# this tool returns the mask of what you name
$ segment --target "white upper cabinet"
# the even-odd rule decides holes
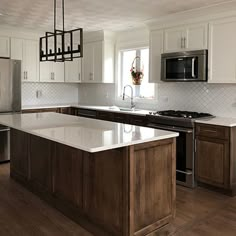
[[[207,49],[208,47],[208,24],[198,24],[194,25],[191,25],[187,27],[185,35],[186,39],[186,46],[185,44],[186,49],[192,50]]]
[[[22,76],[23,81],[28,82],[35,82],[39,81],[39,68],[38,70],[39,62],[39,46],[38,41],[30,40],[24,40],[23,43],[23,57],[22,64],[23,78]]]
[[[40,82],[63,82],[65,81],[64,76],[65,71],[64,68],[64,62],[40,62]]]
[[[16,60],[23,60],[23,39],[15,38],[11,38],[11,59]]]
[[[81,75],[82,69],[82,65],[81,60],[83,59],[78,58],[71,61],[66,61],[65,64],[65,82],[74,83],[80,83],[81,81],[82,73]]]
[[[84,44],[84,54],[82,63],[83,65],[83,73],[82,82],[85,83],[113,83],[114,79],[114,44],[109,42],[99,41],[97,42],[93,42]]]
[[[39,80],[39,48],[38,41],[32,40],[28,40],[15,38],[11,38],[11,59],[20,60],[22,60],[22,73],[21,77],[23,82],[38,82]]]
[[[114,44],[112,40],[105,40],[104,38],[95,41],[91,41],[86,43],[84,43],[84,50],[82,64],[82,83],[113,83],[114,81]]]
[[[9,37],[1,36],[0,37],[0,57],[5,57],[9,58],[10,56],[10,39]]]
[[[236,17],[232,18],[228,18],[214,21],[210,23],[209,28],[209,61],[208,82],[211,83],[236,83],[236,45],[235,47],[236,41]]]
[[[163,52],[163,32],[162,30],[160,31],[154,31],[150,32],[150,43],[149,48],[150,46],[149,55],[149,82],[152,83],[157,83],[161,81],[161,55]]]
[[[164,37],[164,52],[175,52],[189,50],[194,50],[207,49],[207,35],[208,29],[207,24],[193,24],[195,25],[190,25],[182,27],[178,27],[167,29],[165,30]]]
[[[181,28],[176,27],[178,28],[173,28],[165,30],[164,41],[164,51],[166,52],[170,52],[179,51],[183,49],[184,45],[184,30],[185,29]]]

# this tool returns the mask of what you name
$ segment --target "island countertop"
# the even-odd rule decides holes
[[[149,128],[112,122],[98,120],[49,112],[47,113],[15,114],[9,115],[0,115],[0,124],[38,136],[85,151],[93,153],[137,144],[154,141],[177,137],[179,133]]]

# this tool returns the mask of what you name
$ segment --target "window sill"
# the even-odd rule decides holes
[[[156,97],[152,98],[146,98],[134,97],[134,102],[137,104],[157,104],[157,100],[158,101]],[[122,97],[116,97],[115,101],[121,103],[127,104],[130,103],[130,98],[125,98],[127,99],[123,100]]]

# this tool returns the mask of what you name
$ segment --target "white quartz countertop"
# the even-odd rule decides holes
[[[130,114],[137,115],[145,116],[146,115],[150,113],[148,112],[154,112],[150,110],[137,109],[133,111],[128,110],[129,108],[113,106],[98,106],[88,105],[70,104],[56,104],[54,105],[41,105],[29,106],[25,106],[22,108],[23,110],[38,109],[50,108],[65,107],[74,107],[79,108],[96,110],[107,111],[113,112]]]
[[[0,124],[38,136],[60,143],[83,150],[89,152],[97,152],[122,147],[148,142],[177,137],[179,133],[155,129],[118,123],[98,120],[92,119],[49,112],[43,113],[21,114],[4,115],[0,115]]]
[[[213,125],[217,125],[221,126],[232,127],[236,126],[236,118],[222,117],[214,117],[212,118],[206,118],[202,119],[198,119],[194,122],[199,123]]]

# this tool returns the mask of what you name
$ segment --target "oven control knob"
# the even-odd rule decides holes
[[[154,115],[154,112],[149,112],[150,115]]]

